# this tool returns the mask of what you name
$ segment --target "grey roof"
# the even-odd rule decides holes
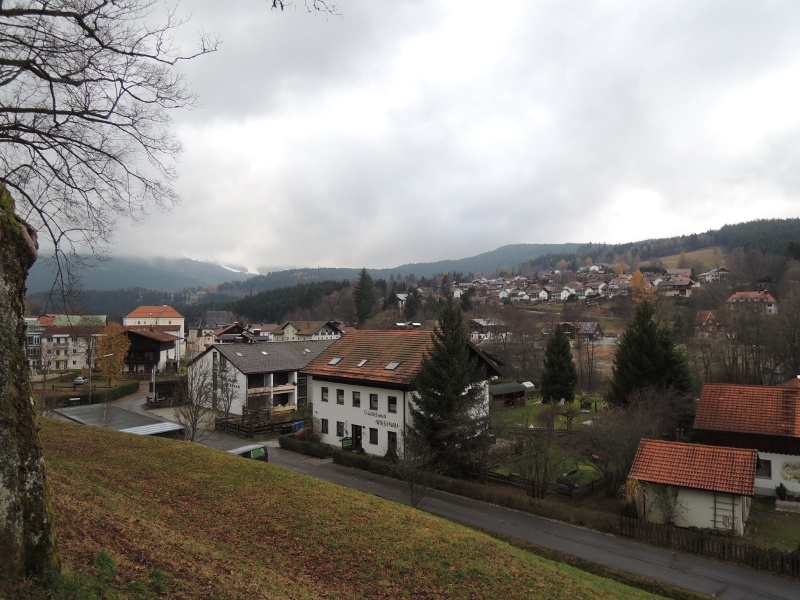
[[[253,344],[214,344],[207,352],[213,349],[218,351],[240,371],[245,374],[269,373],[301,370],[311,361],[335,341],[331,340],[325,340],[278,342],[261,342]]]
[[[210,329],[218,329],[232,323],[233,322],[231,316],[225,311],[206,311],[203,316],[195,327],[197,328]]]
[[[512,393],[523,393],[529,388],[521,383],[512,382],[489,385],[489,393],[493,395],[502,395]]]
[[[182,426],[176,423],[165,421],[161,422],[137,427],[132,427],[119,430],[122,432],[138,435],[159,435],[157,434],[183,430]]]
[[[120,431],[127,429],[162,423],[163,421],[144,415],[139,414],[116,406],[103,404],[94,404],[72,407],[60,408],[55,411],[68,419],[84,424],[112,429]]]

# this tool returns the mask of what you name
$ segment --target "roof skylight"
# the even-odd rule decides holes
[[[327,363],[328,365],[333,366],[337,365],[342,359],[341,357],[334,357]]]
[[[357,367],[363,367],[368,361],[368,359],[362,359],[357,363]]]
[[[394,371],[400,365],[400,361],[392,361],[385,367],[385,371],[386,370]]]

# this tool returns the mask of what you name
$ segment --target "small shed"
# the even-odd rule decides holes
[[[526,391],[530,388],[524,384],[513,382],[489,385],[489,392],[492,405],[497,406],[520,406],[525,405]]]
[[[637,506],[640,516],[651,522],[672,524],[677,526],[706,528],[743,535],[755,486],[754,482],[758,457],[757,450],[642,439],[628,477],[638,483]]]

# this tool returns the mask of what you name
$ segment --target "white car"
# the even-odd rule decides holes
[[[81,376],[77,376],[73,381],[74,385],[83,385],[89,383],[89,379]]]

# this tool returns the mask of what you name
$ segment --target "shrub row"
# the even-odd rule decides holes
[[[109,389],[99,390],[93,390],[91,396],[91,400],[93,404],[99,404],[113,401],[138,392],[140,385],[138,381],[133,381],[117,385]],[[44,395],[44,405],[49,409],[61,407],[66,405],[68,398],[63,395]],[[70,395],[69,398],[80,398],[80,404],[89,404],[89,395],[88,391],[83,391],[74,395]]]
[[[300,453],[318,458],[330,458],[336,450],[327,445],[315,442],[298,439],[292,436],[281,436],[279,439],[279,446],[283,449]]]
[[[477,482],[442,476],[438,478],[435,486],[437,490],[470,498],[476,500],[583,526],[589,526],[600,531],[617,532],[619,528],[617,515],[600,513],[588,506],[573,502],[566,508],[562,502],[551,502],[534,500],[523,494],[510,492],[506,489],[481,484]],[[299,440],[285,436],[279,439],[279,443],[282,448],[321,458],[332,457],[336,464],[358,469],[384,476],[394,477],[385,459],[337,449],[324,444]]]

